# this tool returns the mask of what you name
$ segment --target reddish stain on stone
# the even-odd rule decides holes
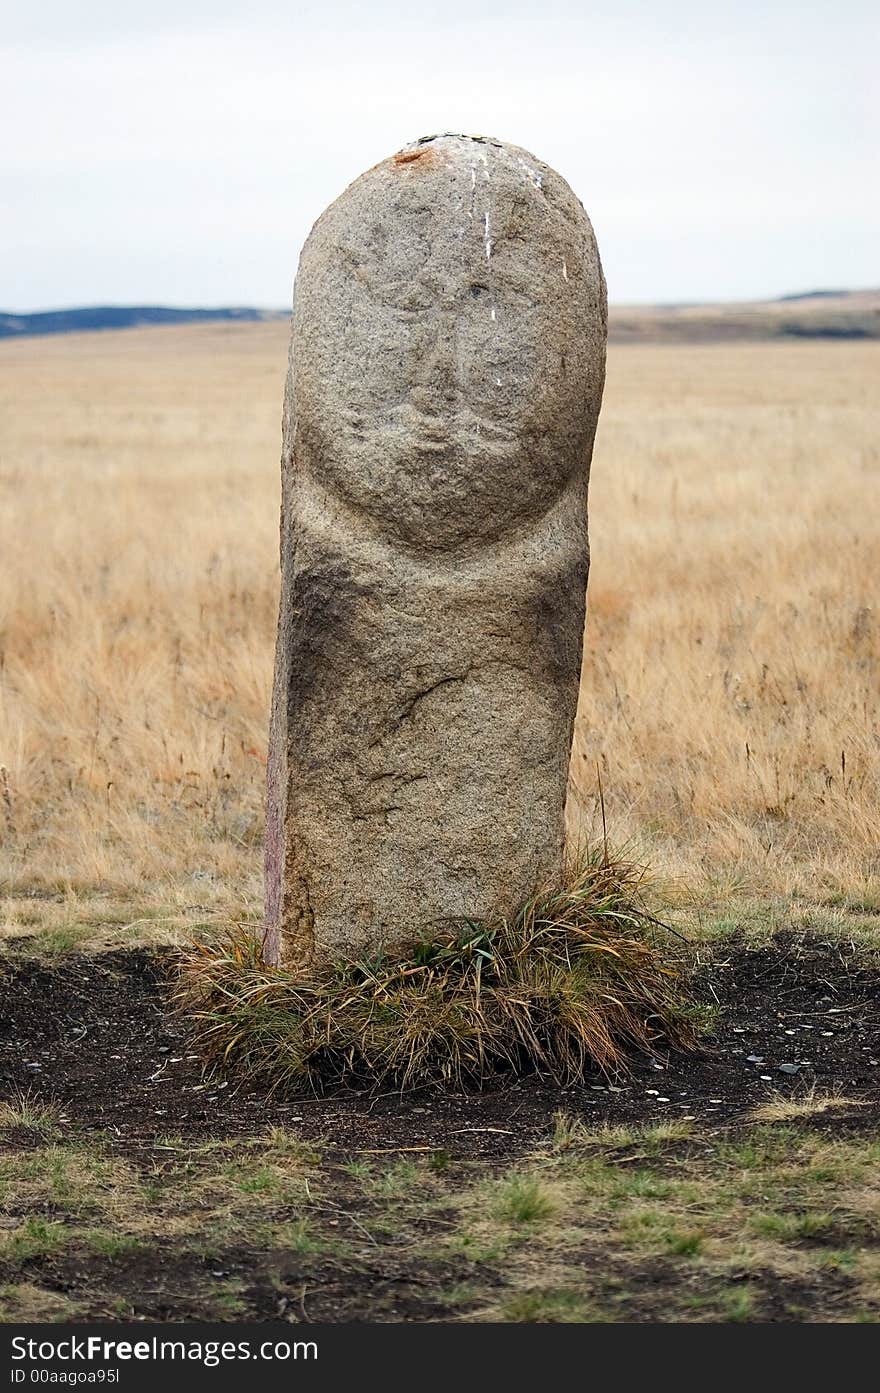
[[[402,151],[393,157],[393,163],[396,165],[406,165],[420,160],[426,163],[431,163],[435,152],[428,147],[411,151]]]

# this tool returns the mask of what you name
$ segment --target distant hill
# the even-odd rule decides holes
[[[100,306],[21,314],[0,311],[0,338],[24,335],[37,335],[119,329],[155,325],[171,325],[204,322],[252,322],[289,317],[286,311],[265,311],[247,307],[230,307],[214,309],[196,309],[153,306]]]
[[[845,340],[880,339],[880,291],[816,290],[768,301],[706,304],[611,306],[608,329],[612,343],[695,343],[805,339]],[[288,320],[289,312],[240,307],[197,309],[148,306],[91,307],[24,314],[0,312],[0,338],[178,324]]]
[[[817,290],[770,301],[662,306],[612,306],[609,317],[609,336],[613,342],[651,343],[656,342],[693,343],[745,340],[825,339],[834,340],[880,339],[880,290],[857,291]]]

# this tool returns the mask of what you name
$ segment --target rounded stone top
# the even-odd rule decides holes
[[[607,316],[605,285],[590,219],[563,177],[528,152],[490,137],[446,133],[420,137],[362,175],[319,218],[303,250],[295,291],[291,405],[297,460],[320,487],[369,519],[388,539],[415,551],[455,551],[491,543],[547,514],[590,448],[601,393]]]
[[[565,210],[571,218],[585,217],[583,207],[561,175],[527,150],[490,136],[451,132],[445,132],[420,137],[404,146],[387,160],[366,173],[371,174],[389,165],[395,169],[418,164],[420,173],[431,170],[437,174],[444,165],[470,168],[476,162],[477,166],[490,170],[489,178],[507,175],[512,181],[527,184],[550,200],[559,211]]]

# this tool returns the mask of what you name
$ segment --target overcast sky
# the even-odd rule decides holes
[[[313,0],[136,0],[2,0],[0,31],[0,308],[24,310],[99,303],[287,306],[301,243],[318,214],[357,174],[417,136],[444,130],[491,134],[526,147],[565,175],[593,218],[614,301],[666,301],[762,297],[819,287],[872,287],[880,284],[880,206],[877,151],[880,126],[880,7],[875,0],[612,0],[471,1]]]

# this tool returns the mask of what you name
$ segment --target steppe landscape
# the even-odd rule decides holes
[[[34,338],[1,344],[3,550],[1,668],[4,938],[39,935],[49,947],[171,939],[196,917],[249,918],[259,913],[266,729],[277,600],[279,418],[286,357],[286,325],[266,324]],[[688,903],[728,918],[754,898],[763,908],[869,933],[880,890],[877,834],[880,517],[871,504],[878,468],[880,342],[612,347],[590,490],[592,567],[572,806],[572,823],[596,835],[599,768],[612,840],[631,845]]]
[[[202,1079],[182,1022],[164,1006],[162,979],[175,944],[260,919],[267,722],[277,601],[280,414],[288,332],[283,321],[147,328],[0,341],[0,902],[3,1117],[0,1301],[9,1318],[88,1318],[876,1320],[880,1314],[879,1061],[876,995],[880,977],[880,510],[880,342],[841,337],[649,343],[630,317],[611,347],[590,492],[591,569],[583,677],[568,810],[572,845],[604,835],[650,871],[653,910],[680,935],[706,1016],[707,1057],[693,1064],[654,1059],[633,1076],[560,1091],[536,1082],[482,1095],[280,1099]]]

